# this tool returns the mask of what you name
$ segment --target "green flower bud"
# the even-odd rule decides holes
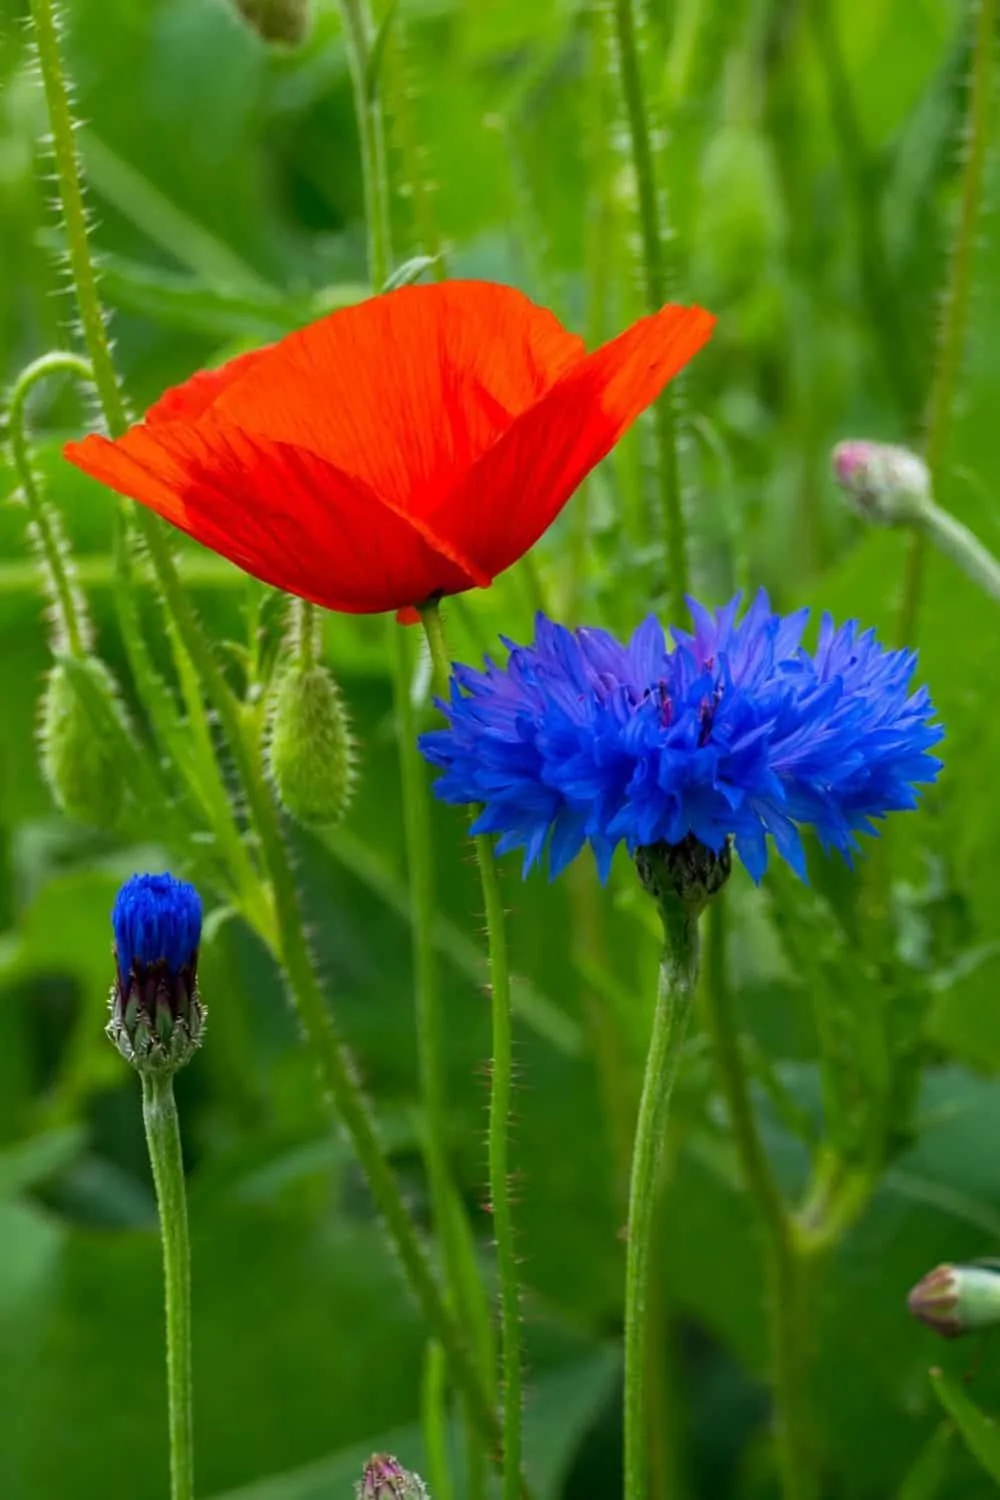
[[[49,674],[39,713],[39,736],[42,772],[57,806],[74,820],[99,828],[113,828],[119,820],[124,793],[121,762],[122,734],[129,735],[126,716],[115,681],[104,663],[93,656],[69,663],[57,662]]]
[[[392,1455],[374,1455],[365,1466],[362,1478],[356,1487],[356,1500],[430,1500],[426,1488],[419,1476],[405,1470]]]
[[[831,454],[834,476],[852,505],[863,518],[881,525],[908,524],[920,519],[928,510],[932,501],[930,476],[926,465],[920,457],[906,448],[862,440],[848,440],[837,445]]]
[[[633,856],[642,886],[660,905],[673,899],[695,912],[699,912],[724,885],[731,871],[731,850],[728,841],[717,854],[692,835],[688,834],[679,844],[660,842],[638,848]]]
[[[141,1072],[173,1072],[188,1061],[202,1041],[205,1014],[197,986],[197,964],[202,922],[202,906],[197,891],[189,883],[165,874],[136,874],[121,887],[111,912],[115,943],[116,973],[110,996],[110,1018],[106,1032],[124,1058]]]
[[[245,21],[264,41],[296,46],[304,41],[309,31],[310,17],[309,0],[236,0],[236,6]]]
[[[354,749],[346,707],[341,692],[329,671],[322,664],[305,668],[293,662],[282,671],[271,702],[268,750],[269,769],[282,804],[294,818],[306,825],[332,826],[342,819],[352,798],[355,780]]]
[[[954,1338],[995,1325],[1000,1322],[1000,1264],[988,1261],[968,1264],[942,1264],[922,1278],[911,1291],[908,1298],[909,1310],[917,1319],[946,1338]]]

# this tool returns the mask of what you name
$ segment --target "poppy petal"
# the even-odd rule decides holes
[[[149,408],[143,420],[147,426],[169,421],[195,421],[211,408],[221,393],[236,380],[242,377],[270,353],[272,346],[265,346],[239,354],[216,369],[197,372],[185,382],[169,389]]]
[[[437,535],[459,537],[463,553],[494,577],[523,555],[550,525],[585,476],[608,453],[635,418],[654,401],[667,383],[709,339],[715,319],[702,309],[671,306],[641,320],[574,366],[479,459],[456,489],[429,513],[428,521]]]
[[[259,437],[303,447],[361,482],[398,511],[424,516],[519,417],[586,356],[583,341],[563,328],[554,315],[512,288],[488,283],[456,281],[433,286],[405,288],[334,313],[286,337],[218,395],[212,414]]]
[[[255,439],[228,424],[212,423],[209,430],[186,424],[163,423],[135,426],[115,443],[97,434],[66,446],[66,456],[94,478],[150,507],[172,524],[268,584],[341,612],[378,612],[427,598],[437,591],[460,592],[488,581],[476,570],[470,572],[354,480],[300,448]]]

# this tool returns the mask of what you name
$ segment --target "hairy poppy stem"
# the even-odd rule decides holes
[[[625,1292],[625,1391],[624,1396],[625,1500],[647,1500],[649,1489],[649,1412],[650,1251],[654,1230],[657,1193],[671,1096],[697,984],[699,961],[698,917],[675,899],[660,903],[665,939],[659,970],[658,992],[634,1138],[630,1184]]]
[[[146,1070],[141,1072],[143,1117],[159,1212],[164,1262],[171,1500],[194,1500],[193,1413],[191,1357],[190,1256],[183,1161],[172,1073]]]
[[[59,520],[39,491],[32,468],[25,429],[25,406],[31,390],[37,383],[53,374],[67,372],[89,382],[93,381],[92,368],[86,360],[69,352],[57,351],[35,360],[22,371],[11,390],[8,409],[8,423],[13,463],[36,536],[44,567],[49,576],[59,629],[71,654],[80,658],[85,654],[88,624],[83,598],[76,589],[71,569],[72,564]]]
[[[490,1195],[496,1241],[500,1302],[502,1386],[504,1451],[503,1500],[516,1500],[521,1491],[522,1395],[520,1296],[514,1232],[508,1141],[512,1080],[512,1043],[510,981],[503,903],[491,838],[484,834],[474,838],[484,901],[489,957],[493,1049],[489,1121],[489,1165]],[[439,692],[446,695],[450,671],[450,662],[438,603],[434,601],[420,608]]]
[[[644,93],[633,0],[611,0],[620,77],[627,114],[633,165],[636,179],[647,312],[657,312],[665,302],[669,291],[663,232],[660,223],[654,158]],[[677,438],[676,399],[672,385],[667,387],[656,401],[654,412],[660,486],[666,536],[670,611],[675,618],[680,618],[689,589],[687,544]]]
[[[764,1242],[779,1471],[784,1500],[814,1500],[818,1489],[814,1465],[807,1373],[807,1310],[805,1302],[805,1270],[793,1221],[775,1178],[754,1115],[725,968],[725,903],[717,900],[708,913],[707,963],[703,991],[704,1012],[712,1044],[715,1066],[744,1182],[751,1196]]]
[[[973,48],[972,72],[965,133],[967,150],[962,179],[960,205],[944,298],[944,316],[927,409],[925,455],[934,493],[940,492],[941,469],[950,433],[959,376],[964,353],[977,229],[982,198],[988,149],[997,44],[996,37],[1000,0],[978,0]],[[922,592],[926,535],[915,528],[909,538],[897,636],[904,643],[911,642],[915,633]]]

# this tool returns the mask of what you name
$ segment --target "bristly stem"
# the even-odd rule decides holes
[[[89,382],[93,380],[92,368],[87,361],[72,353],[60,351],[41,356],[25,368],[14,383],[9,398],[8,423],[13,463],[37,538],[44,568],[48,575],[60,634],[70,654],[80,657],[86,650],[89,625],[83,598],[76,588],[71,569],[71,561],[58,518],[39,491],[32,468],[25,427],[25,407],[30,392],[35,384],[53,374],[67,372]]]
[[[717,900],[710,909],[705,982],[702,993],[720,1089],[723,1095],[742,1176],[757,1215],[764,1244],[779,1469],[784,1500],[814,1500],[818,1492],[811,1437],[806,1352],[805,1266],[798,1252],[795,1229],[760,1136],[752,1104],[725,967],[725,901]]]
[[[368,262],[373,291],[380,292],[388,279],[392,264],[390,216],[384,130],[377,78],[370,77],[373,27],[367,0],[338,0],[353,84],[365,199],[365,214],[368,233]]]
[[[493,1056],[492,1060],[489,1123],[489,1180],[496,1243],[500,1304],[502,1391],[502,1422],[504,1441],[503,1500],[516,1500],[521,1491],[522,1397],[520,1296],[513,1220],[512,1189],[509,1162],[509,1123],[512,1081],[512,1047],[510,977],[506,940],[505,915],[492,842],[488,835],[477,835],[474,842],[484,898],[490,978]],[[438,691],[445,697],[451,670],[438,601],[433,601],[419,609],[431,654]]]
[[[658,208],[654,158],[646,108],[633,0],[613,0],[614,27],[620,74],[627,115],[637,189],[647,312],[656,312],[664,303],[669,291],[663,229]],[[687,543],[677,439],[676,401],[673,386],[668,386],[657,400],[654,412],[660,486],[666,536],[668,575],[670,583],[670,612],[679,619],[688,590]]]
[[[647,1500],[649,1489],[649,1417],[650,1250],[654,1231],[658,1182],[665,1141],[670,1101],[697,983],[699,964],[698,914],[674,898],[660,903],[664,929],[664,946],[659,968],[658,992],[635,1132],[630,1181],[625,1294],[625,1390],[624,1394],[625,1500]]]
[[[975,245],[988,149],[1000,0],[978,0],[973,46],[972,69],[966,125],[967,152],[962,176],[960,205],[945,291],[942,329],[929,396],[925,428],[925,455],[935,495],[940,494],[942,465],[948,441],[965,345]],[[925,548],[924,534],[915,529],[909,537],[898,631],[901,642],[911,642],[915,632],[921,599]]]
[[[141,1077],[144,1122],[158,1205],[164,1261],[171,1500],[194,1500],[193,1413],[191,1358],[190,1258],[184,1172],[179,1127],[171,1074],[166,1072],[142,1072]]]

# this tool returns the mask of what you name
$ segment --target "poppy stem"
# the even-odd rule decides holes
[[[509,1123],[512,1085],[512,1037],[509,968],[503,903],[492,842],[488,834],[473,836],[484,901],[489,959],[493,1056],[492,1060],[488,1140],[490,1200],[496,1241],[500,1304],[502,1388],[504,1449],[503,1500],[516,1500],[521,1491],[522,1397],[520,1294],[514,1231],[509,1152]],[[438,692],[446,696],[450,674],[450,662],[438,601],[432,601],[419,610],[429,646]]]
[[[648,1500],[650,1402],[649,1398],[650,1254],[656,1215],[657,1192],[671,1096],[697,984],[699,964],[698,914],[675,897],[659,901],[665,940],[659,968],[658,992],[634,1138],[630,1183],[625,1292],[625,1390],[624,1394],[625,1500]]]
[[[660,221],[654,158],[645,98],[633,0],[613,0],[613,14],[618,66],[628,121],[633,166],[636,180],[646,308],[649,313],[657,312],[666,301],[669,289],[664,245],[666,240]],[[654,405],[654,417],[661,498],[663,508],[669,584],[669,606],[673,617],[680,618],[689,589],[686,529],[678,450],[675,387],[667,386]]]
[[[702,997],[716,1070],[744,1183],[751,1197],[762,1235],[767,1289],[778,1462],[783,1500],[813,1500],[817,1493],[807,1375],[807,1311],[805,1295],[805,1268],[796,1229],[771,1167],[756,1123],[725,966],[726,946],[724,901],[715,901],[708,914],[707,962]]]
[[[944,297],[944,314],[926,415],[925,457],[935,495],[941,491],[941,472],[950,433],[958,382],[965,350],[968,309],[972,287],[973,267],[990,136],[991,111],[997,46],[996,37],[1000,0],[977,0],[971,78],[964,137],[967,144],[961,188],[961,198]],[[912,642],[916,629],[922,591],[925,549],[925,533],[914,528],[909,539],[897,636],[904,643]]]
[[[168,1072],[141,1071],[143,1117],[158,1206],[164,1263],[171,1500],[193,1500],[193,1409],[191,1359],[190,1255],[183,1161],[172,1075]]]
[[[339,8],[353,84],[365,199],[365,213],[368,236],[368,263],[373,292],[381,291],[388,280],[392,265],[391,232],[385,140],[377,72],[380,61],[373,46],[374,27],[366,0],[339,0]]]

